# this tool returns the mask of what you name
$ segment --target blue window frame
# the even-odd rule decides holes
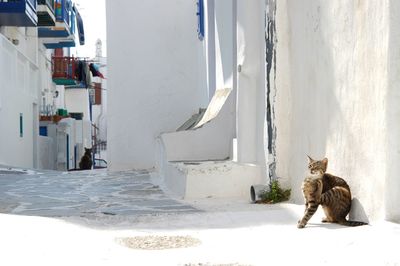
[[[205,30],[204,15],[204,0],[197,0],[197,14],[196,12],[198,19],[198,26],[197,31],[199,40],[203,40],[205,35]]]
[[[24,114],[20,113],[19,118],[19,130],[20,136],[22,139],[23,135],[23,115]]]

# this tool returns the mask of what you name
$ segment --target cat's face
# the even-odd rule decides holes
[[[87,149],[89,148],[85,148],[85,153],[91,153],[92,152],[92,148]]]
[[[315,160],[308,156],[308,161],[309,159],[308,165],[308,169],[311,175],[312,174],[323,174],[325,173],[327,169],[328,160],[329,159],[325,158],[322,160]]]

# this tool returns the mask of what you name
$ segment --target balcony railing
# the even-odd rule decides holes
[[[79,59],[74,57],[52,57],[52,59],[53,75],[52,73],[53,81],[58,85],[75,85],[78,78],[78,75],[76,70],[78,63]]]
[[[46,48],[51,49],[59,48],[64,47],[74,47],[75,44],[76,12],[72,5],[71,0],[54,0],[55,23],[55,27],[38,27],[38,37],[44,39],[43,42]]]
[[[70,25],[70,13],[72,9],[72,4],[70,0],[55,0],[55,10],[56,20],[59,22],[63,22],[63,21],[68,25]]]
[[[36,0],[0,0],[0,26],[18,26],[35,27],[37,24],[36,4]]]

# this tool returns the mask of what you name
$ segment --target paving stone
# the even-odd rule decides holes
[[[52,217],[72,217],[76,216],[88,218],[102,216],[115,216],[128,215],[133,216],[171,212],[192,212],[197,210],[189,205],[183,204],[166,196],[159,187],[151,183],[149,173],[145,171],[109,172],[102,170],[66,172],[25,170],[17,169],[5,170],[0,166],[0,212],[7,213]]]

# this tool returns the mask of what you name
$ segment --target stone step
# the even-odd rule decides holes
[[[226,161],[196,161],[174,162],[166,162],[164,166],[163,177],[164,184],[167,190],[176,196],[183,199],[210,198],[233,198],[250,199],[250,187],[255,184],[261,184],[266,182],[263,179],[266,170],[261,166],[253,164],[242,164],[230,160]]]

